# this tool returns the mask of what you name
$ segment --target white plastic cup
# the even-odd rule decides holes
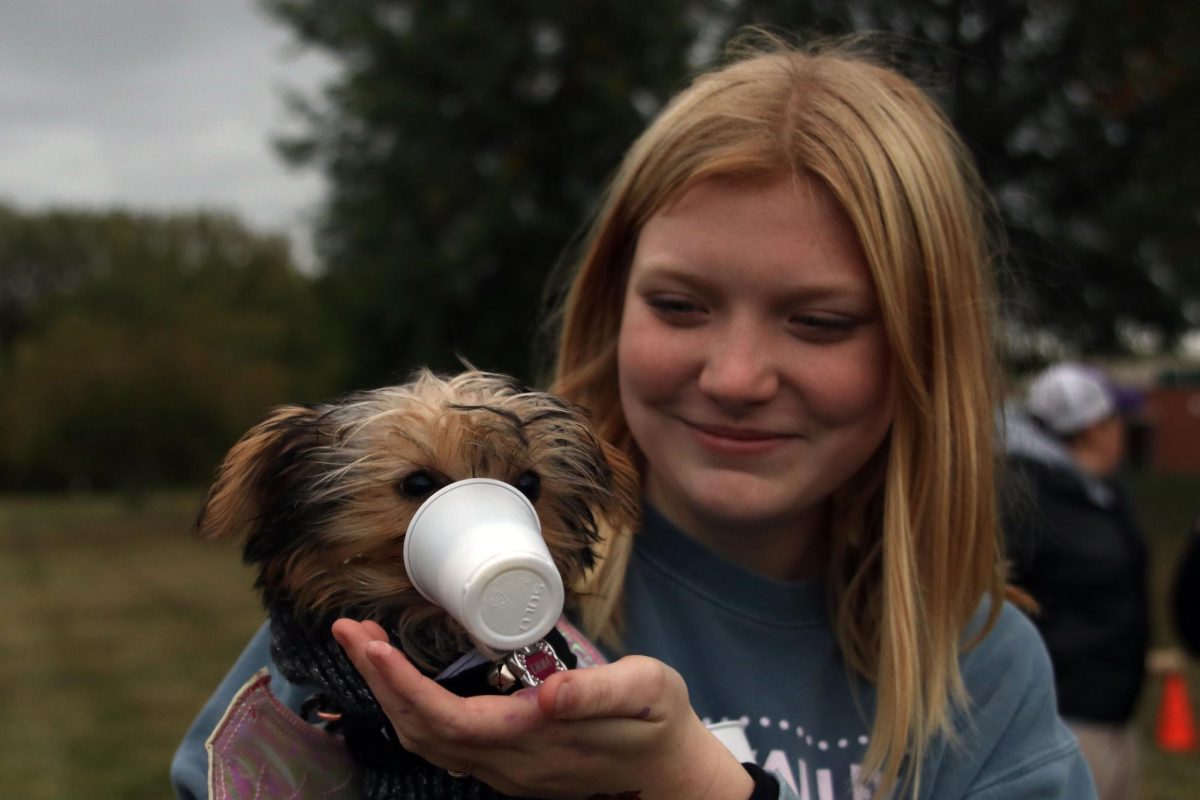
[[[404,543],[405,568],[414,586],[422,595],[451,614],[479,644],[500,652],[515,650],[538,641],[552,629],[563,611],[564,591],[561,577],[542,538],[540,522],[531,502],[513,486],[493,479],[466,479],[445,486],[425,500],[411,519]]]
[[[741,763],[754,762],[754,755],[745,732],[745,724],[740,720],[727,720],[707,725],[709,731],[713,733]]]

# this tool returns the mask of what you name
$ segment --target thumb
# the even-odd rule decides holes
[[[681,676],[662,662],[642,656],[629,656],[611,664],[560,673],[550,677],[538,692],[538,703],[543,715],[560,720],[612,718],[659,719],[664,717],[670,705],[679,701],[687,702],[687,691]]]

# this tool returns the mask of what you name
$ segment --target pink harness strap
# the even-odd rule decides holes
[[[281,703],[270,690],[270,675],[264,667],[240,689],[206,744],[209,755],[209,797],[215,800],[350,800],[357,797],[357,768],[342,738],[306,722]],[[582,668],[604,664],[608,661],[581,632],[563,618],[556,625]]]
[[[209,755],[209,796],[215,800],[316,799],[339,800],[357,797],[356,767],[342,739],[304,721],[280,703],[270,690],[270,677],[265,667],[241,688],[206,744]]]
[[[569,622],[563,616],[555,626],[569,645],[571,652],[575,654],[578,662],[576,668],[582,668],[602,665],[609,662],[589,639]]]

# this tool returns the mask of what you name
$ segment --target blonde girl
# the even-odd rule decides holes
[[[804,50],[771,43],[699,77],[667,106],[628,152],[599,211],[564,305],[553,389],[590,410],[603,435],[629,455],[641,471],[646,512],[638,531],[606,529],[603,560],[588,582],[581,621],[615,659],[608,665],[556,675],[538,690],[511,697],[457,698],[414,669],[373,624],[339,620],[334,632],[385,708],[401,745],[456,774],[471,773],[507,795],[635,798],[1093,797],[1093,788],[1074,741],[1056,716],[1049,662],[1035,630],[1005,599],[995,513],[992,422],[996,396],[985,194],[964,147],[934,103],[910,81],[846,43]],[[723,719],[742,722],[749,747],[739,758],[708,730]]]

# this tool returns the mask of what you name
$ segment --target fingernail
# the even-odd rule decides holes
[[[561,715],[567,712],[569,705],[569,696],[572,690],[569,682],[565,682],[560,685],[555,698],[555,705],[554,707],[555,715]]]
[[[375,659],[384,659],[391,650],[391,646],[386,642],[376,640],[369,643],[366,648],[366,653],[368,657]]]
[[[528,702],[536,702],[540,691],[540,686],[536,687],[529,687],[523,688],[517,691],[514,696]]]

